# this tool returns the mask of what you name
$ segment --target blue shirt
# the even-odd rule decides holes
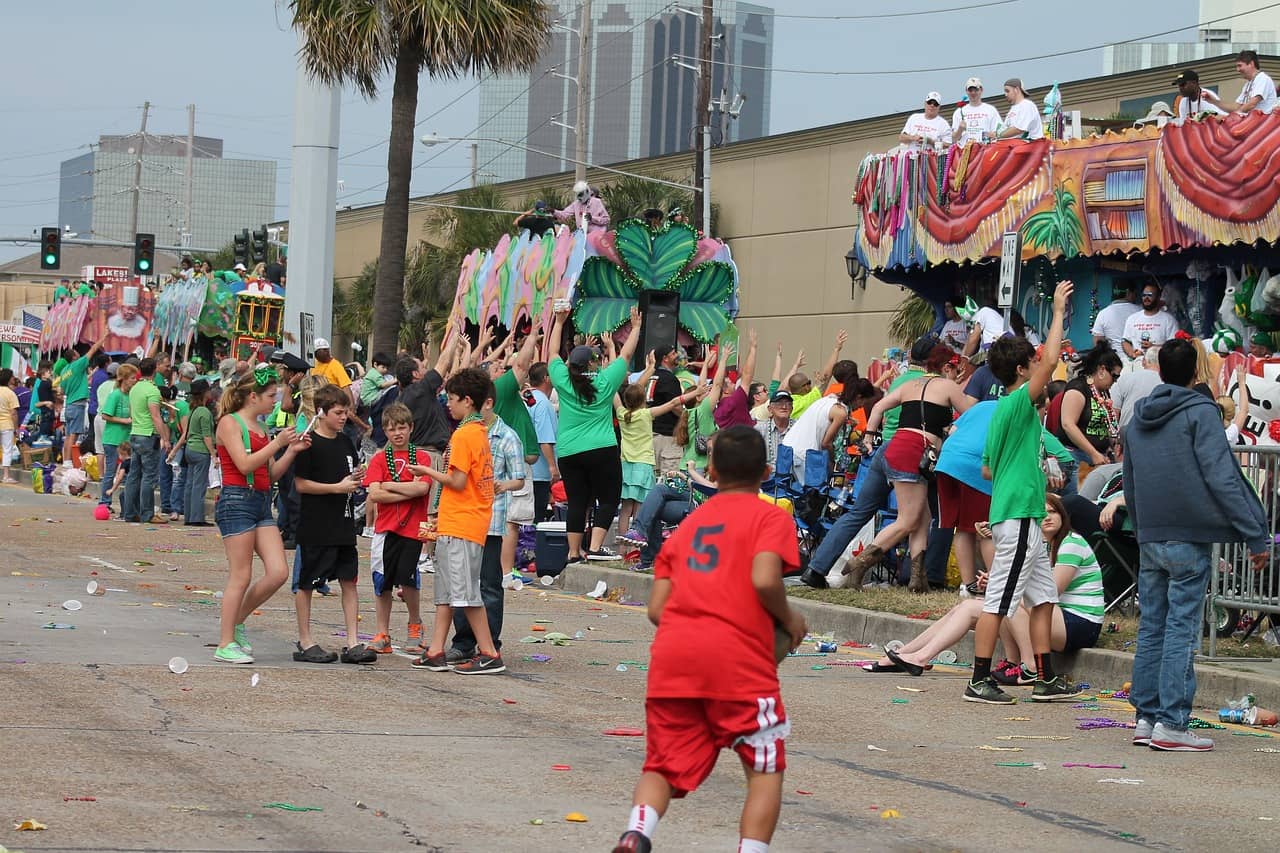
[[[945,474],[973,489],[987,495],[992,494],[992,482],[982,477],[982,458],[989,426],[997,404],[995,401],[983,401],[974,405],[964,412],[956,422],[954,431],[943,443],[936,467],[937,471]]]
[[[965,395],[980,401],[986,401],[995,400],[1004,395],[1003,385],[996,378],[985,362],[975,371],[965,389]]]
[[[511,427],[504,423],[500,417],[495,417],[494,421],[487,429],[491,449],[494,483],[526,477],[523,446],[519,437]],[[490,526],[488,532],[488,536],[503,536],[506,531],[506,519],[512,493],[508,491],[499,492],[495,490]]]
[[[107,370],[103,368],[99,368],[93,372],[90,378],[90,391],[88,401],[88,412],[90,416],[96,415],[99,407],[98,400],[98,390],[100,386],[111,378]]]
[[[531,389],[536,403],[529,410],[539,444],[555,444],[558,425],[556,413],[548,397],[539,389]],[[551,478],[549,466],[539,447],[539,456],[532,466],[531,477],[536,482],[550,482]]]

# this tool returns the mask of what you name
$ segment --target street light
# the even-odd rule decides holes
[[[450,137],[432,133],[421,136],[419,142],[428,148],[446,142],[471,142],[473,145],[478,142],[487,142],[507,146],[583,166],[605,172],[638,179],[662,185],[695,192],[699,192],[698,188],[688,184],[679,183],[598,165],[527,146],[521,143],[494,137]]]

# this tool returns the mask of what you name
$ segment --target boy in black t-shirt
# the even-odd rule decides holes
[[[299,635],[294,661],[331,664],[340,657],[312,642],[310,626],[311,597],[313,590],[331,580],[339,581],[348,645],[340,654],[343,663],[374,663],[377,655],[357,640],[357,596],[358,554],[350,496],[359,486],[363,471],[357,464],[356,449],[342,431],[348,417],[349,397],[343,389],[329,384],[317,390],[314,397],[315,419],[308,448],[299,453],[294,463],[295,484],[301,500],[301,511],[297,527],[297,543],[302,556],[295,602]]]

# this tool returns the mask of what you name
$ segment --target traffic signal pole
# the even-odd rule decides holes
[[[146,101],[144,103],[136,153],[133,184],[132,189],[132,199],[130,223],[128,234],[134,236],[137,232],[142,178],[143,154],[150,103]]]

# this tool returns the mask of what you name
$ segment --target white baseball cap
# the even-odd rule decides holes
[[[237,263],[233,268],[234,271],[244,271],[248,268],[242,263]]]
[[[934,91],[930,91],[925,98],[926,103],[931,100],[936,102],[940,105],[942,102],[942,96],[938,92]]]
[[[330,349],[330,344],[328,340],[320,337],[314,339],[314,350]]]
[[[969,77],[965,84],[966,91],[968,88],[975,87],[981,89],[983,88],[982,82],[979,77]]]

